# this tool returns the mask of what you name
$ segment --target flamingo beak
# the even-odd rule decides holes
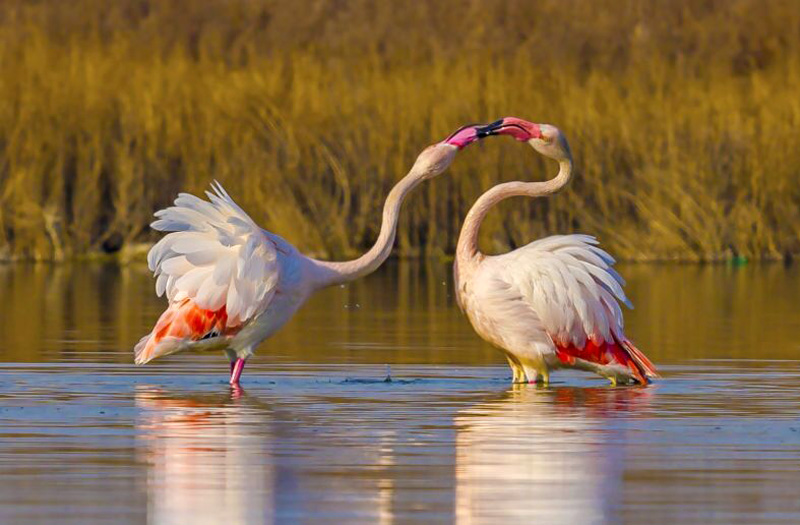
[[[486,126],[471,124],[458,129],[441,143],[455,146],[460,150],[483,137],[478,135],[478,130],[483,128]]]
[[[478,128],[476,132],[479,138],[483,138],[487,137],[491,135],[499,134],[499,130],[502,128],[504,119],[499,119],[487,125]]]
[[[479,127],[476,131],[478,138],[482,138],[492,135],[509,135],[520,141],[528,141],[535,138],[542,138],[541,130],[539,125],[514,117],[505,117],[485,126]]]

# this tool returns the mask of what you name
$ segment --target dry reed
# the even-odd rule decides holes
[[[596,234],[610,251],[625,259],[717,260],[737,257],[774,258],[800,253],[800,154],[795,137],[800,114],[800,12],[792,0],[644,1],[631,0],[429,1],[424,2],[215,0],[49,0],[38,2],[6,0],[0,8],[0,258],[60,259],[97,252],[102,245],[154,240],[147,227],[153,211],[168,204],[178,191],[200,192],[216,177],[257,221],[309,252],[332,257],[352,256],[376,237],[383,198],[422,148],[461,124],[511,115],[559,125],[569,137],[579,165],[576,180],[569,190],[544,202],[511,201],[492,214],[483,232],[486,249],[504,250],[549,233],[579,231]],[[501,180],[542,178],[554,168],[512,142],[495,140],[465,151],[446,175],[414,194],[404,209],[398,243],[400,255],[452,253],[463,216],[478,194]]]

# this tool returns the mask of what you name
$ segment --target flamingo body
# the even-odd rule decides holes
[[[540,153],[559,162],[560,168],[557,177],[544,182],[510,182],[497,185],[480,196],[467,215],[459,237],[456,256],[455,277],[458,303],[479,335],[503,351],[512,369],[514,382],[539,381],[548,382],[550,371],[562,368],[575,368],[594,372],[610,379],[613,384],[635,382],[646,385],[649,377],[657,377],[655,366],[625,337],[620,303],[631,306],[623,290],[624,280],[613,268],[614,259],[598,246],[596,238],[586,235],[556,235],[536,241],[506,254],[491,256],[481,253],[478,247],[478,234],[481,223],[492,206],[507,198],[515,196],[541,197],[557,192],[570,181],[573,165],[569,146],[560,131],[553,126],[536,124],[510,117],[478,129],[478,136],[505,134],[529,143]]]
[[[646,376],[656,373],[654,367],[627,339],[623,330],[623,318],[620,303],[631,305],[623,292],[624,280],[613,268],[613,258],[597,246],[597,240],[584,234],[546,237],[504,255],[486,256],[456,272],[456,290],[459,304],[480,336],[505,352],[514,373],[514,381],[535,380],[548,377],[550,371],[561,368],[577,368],[595,372],[616,382],[646,382]]]
[[[389,255],[395,238],[399,211],[405,196],[423,181],[439,175],[447,169],[458,151],[478,139],[476,126],[464,126],[444,140],[423,150],[409,173],[395,185],[386,200],[379,238],[367,253],[351,261],[336,262],[322,261],[305,256],[281,237],[260,228],[217,182],[206,195],[208,200],[184,193],[180,194],[172,206],[156,213],[157,220],[151,225],[154,229],[168,233],[148,252],[148,266],[155,276],[157,296],[165,295],[170,303],[151,332],[142,338],[134,349],[135,362],[142,365],[153,359],[186,350],[224,350],[231,361],[231,385],[238,384],[244,365],[257,345],[280,329],[317,289],[350,281],[374,271]]]

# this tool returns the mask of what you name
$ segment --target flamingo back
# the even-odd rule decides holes
[[[586,235],[560,235],[545,238],[531,243],[519,249],[495,258],[494,264],[500,266],[505,280],[537,314],[544,328],[557,345],[583,347],[588,338],[596,342],[613,342],[615,338],[624,338],[622,313],[619,302],[632,307],[623,290],[624,280],[613,268],[614,259],[597,245],[596,238]]]

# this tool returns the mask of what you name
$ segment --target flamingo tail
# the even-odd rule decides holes
[[[634,346],[632,342],[626,339],[619,344],[626,350],[629,355],[641,370],[644,375],[649,378],[658,378],[662,377],[658,373],[655,366],[638,348]]]
[[[136,364],[144,364],[156,358],[182,351],[188,349],[193,342],[222,335],[226,330],[227,314],[224,306],[216,311],[204,310],[187,298],[182,301],[171,304],[158,320],[152,332],[142,338],[134,348],[134,360]]]
[[[556,355],[562,362],[568,365],[582,367],[591,364],[591,366],[609,367],[622,366],[632,378],[641,384],[649,384],[649,378],[655,378],[660,377],[656,371],[655,367],[649,359],[628,340],[596,343],[588,339],[582,349],[574,346],[557,346]]]

